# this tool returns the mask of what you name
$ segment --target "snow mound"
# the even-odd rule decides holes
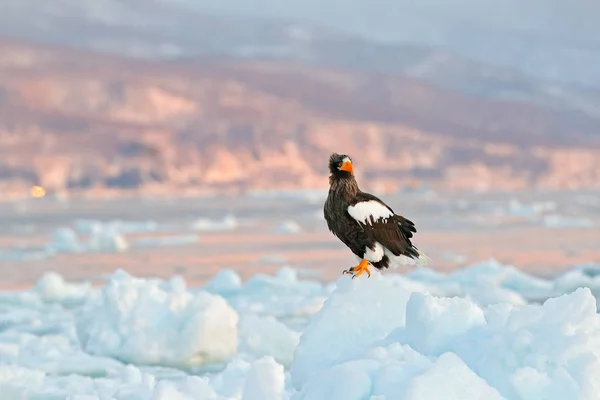
[[[239,223],[234,215],[228,214],[221,220],[213,220],[206,218],[200,218],[191,223],[191,229],[198,231],[229,231],[234,230],[238,227]]]
[[[242,286],[242,282],[241,278],[238,273],[233,270],[229,269],[223,269],[208,282],[204,289],[211,293],[224,294],[230,294],[235,292],[239,290]]]
[[[415,292],[393,280],[373,274],[371,279],[355,280],[338,279],[336,288],[302,334],[291,368],[292,382],[297,391],[292,398],[296,400],[433,399],[506,399],[510,400],[541,399],[553,400],[598,398],[600,387],[600,320],[596,310],[596,301],[588,288],[582,288],[560,297],[549,299],[540,305],[515,306],[507,303],[482,306],[462,297],[440,298],[427,293]]]
[[[300,333],[292,330],[272,316],[266,316],[262,317],[255,315],[249,315],[241,318],[239,326],[240,334],[239,353],[251,354],[254,356],[272,356],[274,360],[286,366],[290,365],[293,359],[294,351],[299,341]]]
[[[52,242],[46,246],[46,251],[50,253],[70,253],[93,252],[122,252],[129,249],[129,244],[125,237],[114,227],[107,225],[98,224],[90,226],[89,238],[87,242],[81,241],[77,233],[72,228],[58,228],[52,235]]]
[[[157,247],[178,246],[182,246],[197,243],[199,239],[197,235],[193,234],[189,235],[176,235],[157,237],[152,237],[140,238],[135,241],[134,244],[135,247]]]
[[[594,293],[600,293],[600,269],[597,263],[583,264],[551,280],[531,276],[490,259],[446,275],[423,267],[405,275],[372,271],[371,279],[351,279],[347,275],[330,284],[302,279],[296,269],[283,267],[274,275],[256,274],[244,283],[236,271],[224,269],[203,287],[187,288],[183,279],[176,276],[170,279],[138,278],[118,270],[97,288],[86,282],[71,283],[49,271],[29,290],[0,292],[0,399],[176,400],[181,399],[232,400],[428,400],[432,399],[467,400],[583,400],[600,398],[600,325]]]
[[[43,302],[48,303],[58,302],[64,305],[73,304],[80,304],[86,301],[88,297],[93,291],[92,286],[87,283],[67,283],[62,276],[54,272],[47,272],[36,282],[35,291]]]
[[[130,364],[119,370],[108,373],[106,377],[56,376],[27,368],[11,366],[0,366],[0,388],[3,400],[65,399],[76,400],[228,400],[236,399],[247,400],[286,400],[284,368],[268,356],[249,363],[234,359],[223,372],[210,377],[189,375],[172,371],[171,377],[161,377],[158,372],[144,370]]]
[[[185,281],[176,277],[166,282],[156,279],[144,279],[132,277],[121,270],[111,276],[107,284],[101,288],[100,296],[89,301],[78,323],[78,334],[84,350],[93,355],[109,356],[122,361],[138,364],[164,365],[186,367],[224,362],[236,354],[238,342],[237,332],[238,314],[222,297],[202,291],[192,293],[186,290]]]
[[[252,364],[246,378],[242,400],[282,400],[285,392],[285,379],[284,368],[280,365],[271,357],[266,357],[256,361]]]
[[[251,313],[261,316],[271,316],[281,319],[302,319],[306,320],[320,309],[325,298],[328,294],[327,289],[319,282],[299,280],[294,269],[287,267],[283,267],[275,275],[257,274],[253,276],[243,285],[237,287],[231,286],[220,287],[212,281],[207,285],[212,291],[225,297],[230,304],[241,314]],[[231,280],[236,279],[231,276]]]
[[[159,228],[159,224],[155,221],[125,221],[120,219],[104,222],[96,220],[78,219],[73,224],[78,232],[85,234],[90,234],[96,231],[107,230],[115,231],[121,233],[144,233],[157,231]]]
[[[338,279],[336,289],[325,302],[321,310],[315,314],[301,336],[299,345],[296,349],[291,367],[292,382],[297,389],[301,389],[312,374],[317,374],[340,363],[358,358],[367,350],[374,340],[383,339],[395,328],[404,324],[406,304],[410,297],[410,291],[402,288],[400,281],[387,279],[377,271],[373,271],[370,279]]]
[[[76,253],[84,251],[84,247],[82,243],[80,243],[77,233],[73,229],[69,228],[59,228],[53,232],[52,237],[52,242],[46,246],[47,250],[52,252],[63,253]]]
[[[543,219],[543,226],[551,228],[591,228],[596,226],[593,221],[587,218],[580,218],[564,216],[559,214],[553,214],[551,215],[546,215]]]
[[[105,252],[112,252],[114,253],[127,251],[130,246],[126,238],[114,227],[100,225],[94,227],[91,232],[88,243],[86,245],[86,250],[90,251]]]
[[[291,234],[298,233],[302,231],[302,228],[296,221],[292,220],[285,220],[271,230],[271,233],[286,234]]]

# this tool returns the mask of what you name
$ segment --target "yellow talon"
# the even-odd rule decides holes
[[[342,274],[350,274],[354,273],[353,277],[352,275],[352,279],[353,279],[359,276],[364,272],[368,273],[368,277],[370,277],[370,271],[368,267],[368,263],[369,263],[367,260],[363,259],[357,266],[353,267],[348,270],[344,270]]]

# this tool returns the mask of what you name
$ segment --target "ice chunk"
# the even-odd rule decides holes
[[[255,315],[248,315],[241,318],[239,327],[240,339],[239,346],[240,352],[251,354],[258,357],[265,356],[272,356],[277,362],[287,366],[291,364],[293,357],[294,350],[298,344],[300,334],[292,330],[271,316],[260,317]]]
[[[228,231],[236,229],[238,226],[238,222],[234,215],[228,214],[220,221],[218,220],[216,221],[205,218],[201,218],[194,221],[191,225],[191,229],[199,231]]]
[[[261,315],[272,315],[279,319],[290,318],[304,318],[312,315],[321,308],[326,292],[322,283],[310,281],[298,281],[295,271],[284,267],[274,276],[262,274],[255,275],[251,278],[236,292],[229,294],[223,294],[240,314],[251,313]]]
[[[193,234],[186,235],[178,235],[146,237],[137,239],[134,243],[134,247],[159,247],[178,246],[182,246],[190,244],[197,243],[199,239],[197,235]]]
[[[314,375],[310,376],[307,383],[297,395],[293,397],[293,400],[359,400],[368,399],[372,389],[372,385],[371,376],[375,374],[379,365],[376,361],[363,359],[345,362],[328,369],[322,371],[318,376]]]
[[[449,274],[444,274],[425,268],[420,268],[411,271],[405,276],[409,279],[427,284],[430,293],[440,296],[459,296],[469,298],[481,305],[488,305],[506,302],[517,305],[525,305],[528,300],[542,300],[554,294],[553,282],[526,274],[511,266],[502,265],[494,259],[491,259],[473,264]]]
[[[404,325],[406,305],[411,294],[399,285],[399,281],[386,279],[378,271],[373,271],[370,279],[351,279],[347,276],[340,277],[337,281],[337,287],[317,314],[313,316],[310,324],[302,334],[291,369],[293,386],[300,390],[311,374],[319,374],[325,369],[338,363],[353,359],[362,355],[372,343],[387,336],[394,328]]]
[[[88,251],[109,252],[123,252],[129,249],[130,246],[126,238],[115,229],[111,227],[106,227],[103,225],[96,225],[91,231],[88,243],[86,243],[86,248]]]
[[[223,371],[212,379],[211,384],[215,391],[220,395],[226,398],[239,398],[242,394],[245,383],[246,376],[250,367],[250,363],[240,358],[233,358],[227,365]]]
[[[222,270],[209,281],[206,285],[204,289],[210,293],[223,294],[223,295],[232,294],[240,289],[242,285],[242,281],[238,273],[232,270],[228,269]]]
[[[0,365],[0,391],[3,400],[16,400],[27,399],[32,390],[39,387],[44,383],[45,375],[43,372],[12,365]]]
[[[69,228],[60,228],[53,232],[52,237],[52,242],[46,247],[48,251],[60,253],[76,253],[84,251],[84,247],[79,241],[78,235],[73,229]]]
[[[384,279],[376,272],[371,278],[358,281],[337,280],[338,286],[326,301],[321,311],[313,317],[300,339],[291,368],[292,383],[298,392],[292,398],[314,400],[343,398],[352,399],[426,399],[437,398],[460,399],[593,399],[600,391],[600,318],[596,311],[596,301],[588,288],[578,289],[572,293],[548,300],[541,305],[516,306],[504,303],[483,308],[467,299],[436,297],[426,293],[412,292],[413,286],[392,285],[399,279]]]
[[[77,219],[73,224],[78,232],[88,234],[102,230],[108,230],[120,233],[141,233],[157,231],[159,228],[159,224],[155,221],[125,221],[120,219],[104,222],[96,220],[82,219]]]
[[[242,398],[242,400],[282,400],[284,394],[285,384],[285,376],[283,366],[279,364],[271,357],[265,357],[252,363],[246,378]]]
[[[90,301],[78,322],[78,333],[84,349],[91,354],[111,356],[123,361],[141,364],[188,366],[223,362],[237,353],[237,329],[238,315],[222,297],[202,291],[193,294],[185,289],[185,284],[179,279],[166,282],[156,279],[142,279],[133,277],[121,271],[112,276],[98,298]]]
[[[506,400],[496,389],[490,386],[482,379],[469,369],[459,357],[452,353],[444,353],[438,358],[433,366],[421,375],[412,380],[411,384],[407,391],[406,400],[430,400],[434,399],[455,400]]]
[[[588,218],[580,218],[564,216],[559,214],[553,214],[544,216],[543,221],[544,226],[552,228],[569,228],[573,227],[584,228],[590,228],[595,227],[594,221]]]
[[[87,283],[67,283],[62,276],[54,272],[47,272],[36,282],[35,289],[41,300],[45,302],[59,302],[65,304],[78,304],[84,302],[94,291],[91,285]]]
[[[453,338],[477,326],[485,324],[485,319],[483,310],[472,302],[459,298],[437,298],[419,293],[412,293],[406,307],[406,338],[414,349],[422,353],[439,355],[445,351],[452,342]]]
[[[301,232],[302,230],[301,226],[295,221],[293,220],[285,220],[271,230],[272,233],[290,234],[297,233]]]

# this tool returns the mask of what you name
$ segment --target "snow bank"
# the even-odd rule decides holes
[[[202,291],[193,294],[187,290],[183,279],[174,278],[167,282],[156,279],[143,279],[133,277],[122,271],[112,276],[98,298],[90,300],[78,323],[78,333],[84,350],[90,354],[108,356],[124,361],[139,364],[154,364],[184,367],[225,362],[236,353],[238,343],[237,334],[238,315],[222,297]]]
[[[199,238],[197,235],[191,234],[186,235],[176,235],[157,237],[149,237],[137,239],[133,244],[136,247],[157,247],[178,246],[182,246],[197,243]]]
[[[277,362],[286,366],[290,365],[293,359],[293,353],[299,341],[300,333],[291,329],[271,316],[262,317],[254,315],[249,315],[241,318],[239,327],[240,331],[240,339],[239,352],[256,356],[272,356]]]
[[[439,298],[426,293],[413,292],[392,280],[373,274],[370,280],[338,280],[338,286],[312,320],[301,337],[291,368],[292,382],[297,391],[292,399],[328,400],[397,399],[509,399],[597,399],[600,388],[600,319],[596,312],[596,301],[589,289],[579,289],[570,294],[548,300],[541,305],[516,306],[508,304],[499,304],[483,307],[463,298]]]
[[[286,220],[284,221],[283,221],[275,227],[270,230],[271,233],[282,234],[292,234],[302,232],[302,228],[296,221],[292,220]]]
[[[284,320],[295,319],[306,320],[321,308],[324,300],[328,294],[327,288],[322,284],[318,282],[299,280],[295,270],[288,267],[283,267],[275,275],[257,274],[251,277],[244,285],[238,284],[241,280],[235,272],[228,270],[224,270],[213,278],[205,287],[212,292],[221,295],[241,314],[251,313],[261,316],[271,316]]]
[[[595,227],[594,221],[588,218],[580,218],[564,216],[559,214],[551,214],[553,215],[548,215],[543,218],[543,223],[545,227],[554,228],[591,228]]]
[[[285,392],[284,380],[285,382],[284,368],[274,361],[273,357],[266,357],[253,363],[246,378],[242,400],[281,400]]]
[[[109,227],[97,226],[91,231],[88,243],[86,243],[86,251],[109,252],[123,252],[129,249],[130,246],[126,238],[114,227],[108,226]]]
[[[83,244],[79,240],[77,233],[73,229],[69,228],[59,228],[53,232],[52,237],[52,242],[47,246],[47,250],[59,253],[76,253],[85,251]]]
[[[107,227],[100,224],[90,226],[89,238],[87,242],[82,241],[74,230],[70,228],[60,228],[55,231],[52,236],[52,241],[46,247],[46,251],[51,254],[58,253],[104,252],[122,252],[128,250],[129,244],[123,235],[113,227]]]
[[[359,358],[375,340],[382,339],[395,328],[404,324],[405,308],[411,293],[401,287],[400,281],[387,279],[377,271],[373,271],[370,279],[355,280],[342,278],[338,279],[336,289],[325,302],[323,308],[314,315],[300,338],[300,344],[296,349],[291,369],[293,385],[298,389],[302,388],[312,374],[316,376],[339,363]]]
[[[235,230],[239,224],[237,220],[234,215],[228,214],[221,220],[213,220],[206,218],[200,218],[191,223],[191,229],[198,231],[228,231]]]
[[[118,270],[98,289],[86,283],[68,283],[57,273],[46,273],[29,292],[0,292],[0,391],[2,400],[43,399],[151,400],[203,399],[211,400],[287,400],[289,396],[288,376],[282,363],[289,364],[300,334],[269,315],[260,316],[247,312],[240,321],[237,313],[222,296],[199,289],[189,290],[182,279],[175,277],[169,280],[136,278]],[[236,274],[230,271],[228,282],[215,288],[230,290],[237,286],[237,293],[252,293],[252,286],[244,288]],[[272,277],[273,281],[290,282],[291,276],[281,273],[282,277]]]
[[[52,400],[56,399],[89,400],[224,400],[240,399],[245,400],[285,400],[289,397],[285,391],[285,377],[283,367],[275,362],[271,357],[265,357],[250,363],[233,361],[229,369],[212,377],[188,375],[174,372],[170,378],[162,378],[152,373],[131,365],[110,373],[105,377],[57,376],[26,368],[10,366],[0,366],[0,388],[3,400],[32,400],[37,399]]]
[[[446,275],[423,267],[405,275],[373,271],[370,279],[351,279],[347,275],[330,284],[299,279],[296,269],[282,268],[274,275],[256,275],[244,283],[235,271],[223,270],[203,287],[189,289],[179,276],[168,280],[133,277],[122,271],[115,272],[97,289],[86,283],[70,283],[54,272],[45,274],[30,291],[0,292],[0,398],[9,400],[18,399],[175,400],[182,399],[235,400],[428,400],[432,399],[467,400],[583,400],[600,398],[600,325],[593,293],[600,292],[600,270],[597,264],[581,265],[552,280],[540,279],[490,260]]]
[[[54,272],[47,272],[38,280],[34,288],[36,292],[39,296],[41,301],[48,303],[58,302],[64,305],[69,305],[80,304],[86,301],[93,291],[92,286],[88,283],[67,283],[62,276]]]
[[[122,233],[140,233],[153,232],[159,230],[159,224],[155,221],[125,221],[120,219],[104,222],[96,220],[83,219],[79,219],[74,222],[75,228],[79,233],[90,234],[96,231],[107,230]]]

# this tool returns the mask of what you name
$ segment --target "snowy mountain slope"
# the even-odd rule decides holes
[[[380,1],[362,11],[353,1],[340,8],[331,0],[324,2],[316,18],[313,8],[317,5],[287,0],[285,7],[268,0],[239,3],[235,1],[191,3],[167,0],[151,2],[105,0],[78,2],[71,0],[48,3],[28,0],[24,2],[0,2],[0,34],[22,37],[45,43],[61,44],[143,58],[172,59],[203,57],[263,58],[300,61],[317,65],[404,74],[427,80],[441,86],[484,97],[533,102],[560,107],[570,104],[591,113],[599,113],[584,86],[594,84],[596,78],[588,77],[587,68],[593,76],[598,70],[594,43],[583,42],[578,33],[567,34],[533,28],[526,24],[536,22],[545,26],[550,19],[557,28],[561,26],[555,15],[527,16],[516,17],[513,5],[504,6],[496,19],[486,18],[482,10],[501,7],[493,2],[475,6],[470,0],[457,3],[456,8],[423,2],[418,5]],[[378,41],[351,26],[353,21],[363,21],[366,26],[381,27],[391,17],[395,22],[394,29],[402,34],[390,34],[387,41]],[[562,63],[573,64],[574,71],[566,77],[562,72]],[[539,54],[550,51],[563,54],[550,60]],[[333,22],[347,14],[341,25]]]
[[[366,3],[359,0],[346,1],[334,0],[288,0],[284,2],[276,0],[209,0],[201,3],[186,3],[202,11],[208,10],[225,14],[264,16],[275,18],[296,18],[330,26],[377,40],[418,44],[440,47],[491,65],[508,67],[539,78],[599,86],[600,82],[600,27],[597,23],[597,17],[600,13],[600,3],[590,0],[565,1],[561,0],[537,0],[524,2],[519,0],[498,1],[494,0],[425,0],[416,2],[408,0],[377,0]]]

